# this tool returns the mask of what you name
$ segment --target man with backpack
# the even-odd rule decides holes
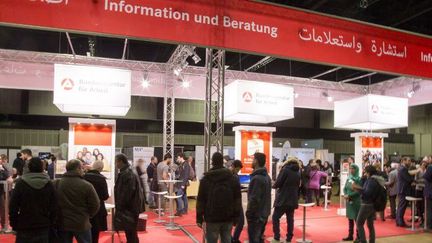
[[[116,167],[119,171],[115,184],[114,191],[115,204],[114,227],[116,231],[122,230],[126,233],[127,243],[138,243],[139,241],[137,233],[137,227],[139,214],[145,210],[145,200],[143,188],[141,186],[139,177],[130,167],[127,157],[123,154],[119,154],[115,156],[115,161]]]
[[[217,151],[212,157],[212,169],[205,173],[204,176],[200,182],[196,208],[196,222],[199,227],[204,229],[206,241],[209,243],[217,243],[219,237],[222,243],[231,243],[231,232],[233,224],[237,222],[240,215],[241,203],[241,195],[239,182],[233,175],[231,171],[223,166],[223,155]]]
[[[363,187],[354,183],[352,185],[353,189],[358,191],[361,195],[361,204],[359,212],[357,218],[356,223],[358,231],[359,239],[360,243],[367,243],[366,238],[364,227],[365,222],[367,222],[367,226],[369,230],[369,243],[375,243],[375,230],[374,226],[375,214],[377,211],[381,211],[385,208],[387,197],[387,193],[385,187],[385,181],[383,177],[377,176],[377,169],[373,166],[367,166],[365,169],[366,180],[363,185]]]
[[[254,169],[253,173],[251,175],[251,179],[248,190],[248,204],[246,213],[246,217],[248,222],[248,227],[249,243],[264,243],[263,237],[268,218],[271,212],[271,180],[268,174],[266,167],[266,155],[262,153],[254,153],[254,159],[252,165]]]

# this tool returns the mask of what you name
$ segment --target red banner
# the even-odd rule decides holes
[[[184,1],[162,0],[15,0],[0,0],[0,24],[37,27],[133,38],[174,43],[183,43],[209,47],[214,47],[306,61],[403,75],[432,78],[432,39],[416,35],[367,24],[257,2],[242,0],[190,0]]]

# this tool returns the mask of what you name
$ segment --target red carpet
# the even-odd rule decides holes
[[[327,243],[338,242],[347,235],[347,218],[336,215],[336,208],[332,208],[330,211],[325,211],[320,207],[316,207],[307,210],[307,221],[306,226],[307,238],[312,240],[317,243]],[[148,212],[149,219],[146,232],[139,233],[140,242],[148,242],[169,243],[173,242],[180,243],[193,242],[182,230],[174,231],[168,231],[162,225],[153,223],[157,216],[153,213]],[[412,234],[412,232],[405,229],[396,227],[394,220],[387,220],[383,222],[378,219],[375,223],[377,238],[401,235]],[[195,224],[195,213],[191,212],[187,215],[176,219],[176,222],[180,223],[186,231],[188,231],[196,239],[200,242],[202,241],[202,231]],[[295,215],[295,222],[294,239],[301,238],[302,234],[302,209],[298,209]],[[0,243],[13,243],[15,237],[11,235],[0,235]],[[110,233],[102,233],[99,242],[104,243],[112,242]],[[286,224],[285,219],[281,219],[281,232],[282,238],[285,238],[286,230]],[[271,222],[268,223],[265,235],[270,239],[273,235]],[[241,236],[242,241],[247,240],[246,227]],[[116,243],[120,243],[119,237],[115,234],[114,238]],[[123,242],[127,242],[123,233],[120,236]],[[411,214],[410,210],[407,210],[407,215]]]

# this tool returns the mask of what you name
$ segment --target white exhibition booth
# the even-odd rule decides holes
[[[354,162],[360,169],[360,175],[366,166],[381,163],[381,169],[383,169],[384,151],[384,139],[389,135],[385,133],[374,133],[371,131],[405,127],[408,127],[408,98],[402,98],[378,95],[369,94],[364,96],[347,100],[339,101],[335,101],[334,118],[334,127],[337,128],[362,130],[363,132],[350,134],[355,140],[355,155]],[[340,188],[344,187],[349,174],[349,164],[341,164]],[[340,215],[345,213],[343,194],[343,190],[341,190],[341,207],[339,210]]]

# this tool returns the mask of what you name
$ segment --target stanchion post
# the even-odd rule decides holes
[[[428,223],[427,225],[428,220],[427,211],[428,213],[427,206],[428,206],[427,201],[428,200],[427,197],[424,197],[424,211],[423,209],[424,213],[424,230],[427,230],[428,228]]]

